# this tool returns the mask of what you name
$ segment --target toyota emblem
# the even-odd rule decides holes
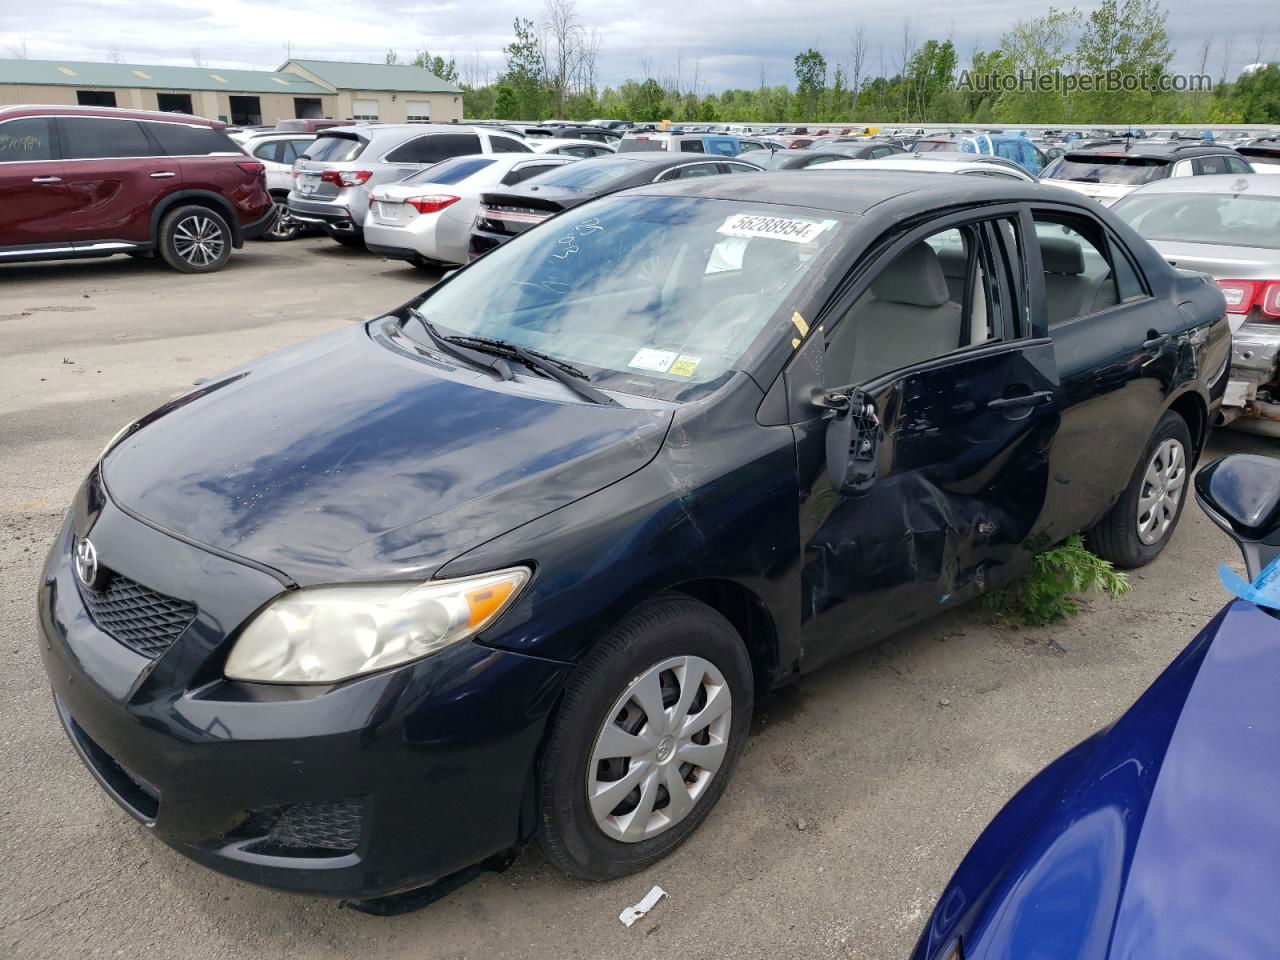
[[[97,589],[97,582],[99,574],[99,569],[96,550],[89,539],[86,537],[79,540],[76,546],[74,560],[77,575],[83,585],[91,589]]]

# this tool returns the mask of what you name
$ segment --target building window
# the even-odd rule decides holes
[[[406,100],[407,118],[407,122],[420,122],[425,123],[431,121],[431,106],[429,101],[421,100]]]
[[[77,90],[77,104],[83,106],[115,107],[117,103],[114,91]]]
[[[160,111],[186,114],[190,116],[194,114],[191,94],[171,93],[157,93],[157,106]]]
[[[248,126],[262,124],[260,98],[256,96],[242,96],[232,95],[228,97],[231,115],[231,124],[237,126]]]
[[[379,102],[375,99],[355,99],[353,102],[353,119],[360,120],[379,120]]]

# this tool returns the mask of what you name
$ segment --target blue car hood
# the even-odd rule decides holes
[[[603,488],[640,468],[656,455],[671,419],[670,410],[597,405],[580,401],[561,386],[529,375],[519,383],[498,383],[489,375],[434,360],[384,321],[357,327],[267,356],[160,408],[107,454],[101,471],[110,496],[122,508],[159,528],[272,568],[299,584],[424,577],[469,548]]]
[[[1034,778],[993,821],[957,870],[918,946],[916,958],[932,960],[962,933],[966,960],[1104,960],[1135,960],[1219,957],[1247,960],[1275,957],[1280,936],[1280,728],[1280,621],[1249,603],[1235,600],[1219,614],[1114,726],[1081,745]]]

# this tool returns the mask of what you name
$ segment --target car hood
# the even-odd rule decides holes
[[[939,904],[916,957],[931,957],[952,938],[940,918],[968,913],[964,940],[966,960],[1037,956],[1086,960],[1219,956],[1242,960],[1272,957],[1280,937],[1280,914],[1273,908],[1280,895],[1280,817],[1280,768],[1276,746],[1280,741],[1280,621],[1245,601],[1232,601],[1111,729],[1086,743],[1033,779],[991,824],[961,866]]]
[[[599,406],[576,399],[560,385],[517,369],[518,381],[501,383],[484,373],[442,362],[405,337],[388,317],[267,356],[187,394],[145,418],[105,456],[102,473],[110,496],[124,510],[166,531],[273,568],[299,584],[424,577],[469,548],[587,495],[639,469],[656,455],[671,420],[670,407]]]

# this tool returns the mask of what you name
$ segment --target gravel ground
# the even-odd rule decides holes
[[[1042,631],[996,626],[974,607],[952,612],[820,672],[763,704],[736,779],[707,823],[680,851],[642,875],[596,886],[566,879],[528,850],[507,874],[486,876],[423,912],[392,919],[370,918],[322,901],[250,887],[197,867],[150,837],[96,787],[59,730],[33,639],[33,596],[40,563],[74,490],[101,447],[121,424],[151,409],[202,376],[396,305],[430,282],[430,275],[313,237],[285,245],[252,243],[219,274],[192,278],[128,259],[0,267],[0,711],[0,839],[0,955],[18,958],[133,956],[199,958],[668,958],[902,957],[908,953],[940,889],[980,829],[1019,785],[1053,757],[1110,721],[1134,699],[1226,599],[1214,572],[1220,560],[1239,565],[1233,546],[1191,505],[1165,555],[1133,578],[1133,592],[1118,602],[1090,598],[1072,623]],[[629,930],[616,916],[658,883],[671,895]],[[1275,442],[1220,431],[1209,453],[1271,452]]]

